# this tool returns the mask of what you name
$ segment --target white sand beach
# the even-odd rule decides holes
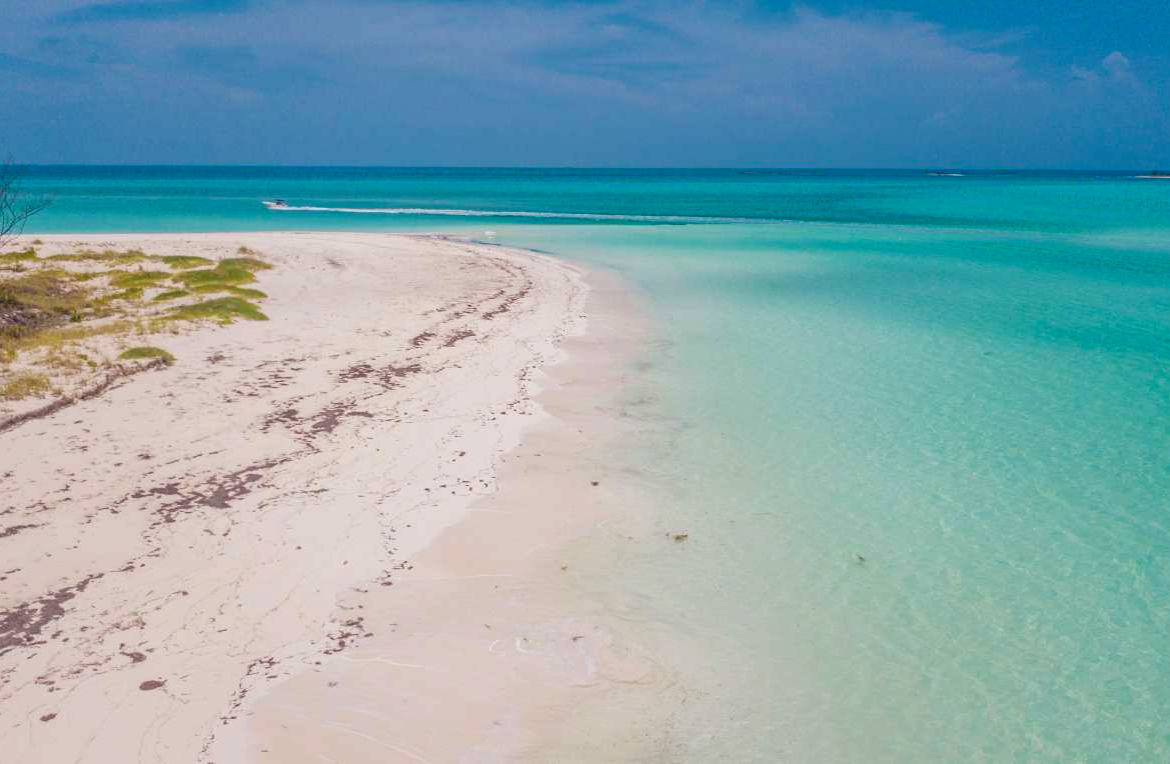
[[[613,503],[606,476],[580,455],[619,433],[614,398],[640,336],[630,321],[629,298],[614,282],[536,253],[433,237],[373,234],[261,233],[44,237],[44,247],[138,248],[155,254],[217,257],[246,245],[275,266],[263,279],[267,320],[201,328],[164,339],[177,363],[129,377],[106,392],[0,432],[0,750],[13,762],[424,762],[521,760],[532,750],[534,725],[560,722],[599,681],[650,682],[661,669],[559,598],[560,548],[589,530]]]

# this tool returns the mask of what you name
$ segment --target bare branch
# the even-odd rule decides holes
[[[27,170],[9,158],[0,163],[0,246],[7,244],[20,235],[28,219],[48,206],[52,200],[47,196],[31,194],[25,190],[24,181]]]

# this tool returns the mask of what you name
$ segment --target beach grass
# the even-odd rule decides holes
[[[120,289],[154,287],[161,285],[161,282],[171,277],[171,273],[160,271],[152,271],[140,270],[138,271],[113,271],[106,274],[109,278],[111,286]]]
[[[0,387],[0,398],[8,400],[17,400],[32,396],[43,396],[49,393],[51,389],[50,381],[47,375],[36,373],[21,373],[11,378]]]
[[[79,341],[104,336],[129,333],[140,326],[137,322],[123,319],[101,323],[85,322],[44,329],[16,341],[16,350],[30,350],[39,348],[58,349]]]
[[[232,266],[225,266],[222,262],[214,268],[183,271],[172,276],[170,280],[189,288],[211,285],[239,285],[253,282],[257,279],[250,270]]]
[[[256,258],[250,257],[237,257],[235,258],[227,258],[219,262],[218,267],[227,268],[236,268],[253,272],[258,271],[269,270],[274,266]]]
[[[198,294],[219,293],[225,293],[245,299],[264,299],[267,297],[266,293],[256,289],[241,287],[226,284],[212,283],[197,286],[192,288],[191,291]]]
[[[182,289],[175,289],[171,290],[168,290],[155,295],[152,299],[157,302],[167,301],[187,296],[191,294],[189,291]]]
[[[75,372],[90,368],[95,368],[99,365],[87,354],[83,352],[71,350],[65,347],[61,347],[44,353],[39,366],[57,371],[68,371]]]
[[[66,262],[97,262],[121,265],[143,262],[150,258],[140,250],[132,249],[123,251],[107,250],[99,252],[91,250],[86,250],[76,253],[52,255],[46,259]]]
[[[196,256],[163,256],[158,259],[173,269],[184,270],[214,265],[214,261],[207,258]]]
[[[161,348],[153,346],[136,346],[123,351],[118,357],[122,360],[147,360],[161,358],[166,365],[172,365],[175,361],[174,356],[169,352]]]
[[[0,264],[15,264],[39,259],[35,249],[31,246],[23,250],[16,251],[0,254]]]
[[[178,306],[172,309],[168,317],[174,320],[211,320],[223,324],[228,324],[239,318],[250,320],[268,320],[267,316],[261,312],[256,305],[244,299],[232,296],[219,298],[193,304]]]
[[[121,301],[133,302],[141,299],[145,290],[141,287],[131,287],[108,296],[107,300],[112,301],[116,300]]]
[[[11,400],[52,392],[64,393],[113,361],[162,359],[168,365],[175,360],[169,352],[152,345],[131,345],[130,337],[183,333],[181,322],[213,322],[224,326],[238,320],[267,321],[256,302],[268,296],[262,291],[244,286],[257,281],[256,273],[273,267],[242,246],[233,256],[218,260],[192,255],[150,255],[138,249],[87,249],[42,257],[32,246],[0,255],[0,390],[4,399]]]
[[[64,317],[74,317],[87,306],[90,300],[90,291],[77,286],[67,272],[50,269],[30,272],[20,276],[0,281],[0,306],[6,306],[8,315],[19,310],[31,316],[37,313],[44,314],[41,318]],[[32,320],[33,324],[47,322]]]

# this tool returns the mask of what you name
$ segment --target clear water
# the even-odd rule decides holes
[[[669,544],[627,554],[619,575],[604,580],[644,623],[706,644],[709,660],[687,679],[700,688],[670,734],[671,761],[1009,761],[1160,762],[1170,760],[1170,181],[1138,181],[1125,174],[981,173],[955,179],[912,172],[600,171],[140,168],[38,168],[33,182],[58,197],[35,231],[331,229],[447,231],[529,246],[618,270],[645,293],[666,340],[653,372],[664,412],[679,424],[667,451],[637,457],[675,489],[659,530],[687,529],[685,555]],[[266,211],[258,200],[277,196],[301,206],[383,212]],[[580,213],[566,218],[481,216],[491,212]],[[477,212],[471,217],[400,212],[417,208]]]

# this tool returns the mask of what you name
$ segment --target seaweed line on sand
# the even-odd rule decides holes
[[[117,365],[108,371],[103,379],[74,395],[62,397],[43,406],[8,418],[0,421],[0,434],[29,421],[45,417],[78,402],[95,398],[118,384],[139,373],[166,367],[169,362],[164,358],[156,358],[143,364],[127,365]]]

